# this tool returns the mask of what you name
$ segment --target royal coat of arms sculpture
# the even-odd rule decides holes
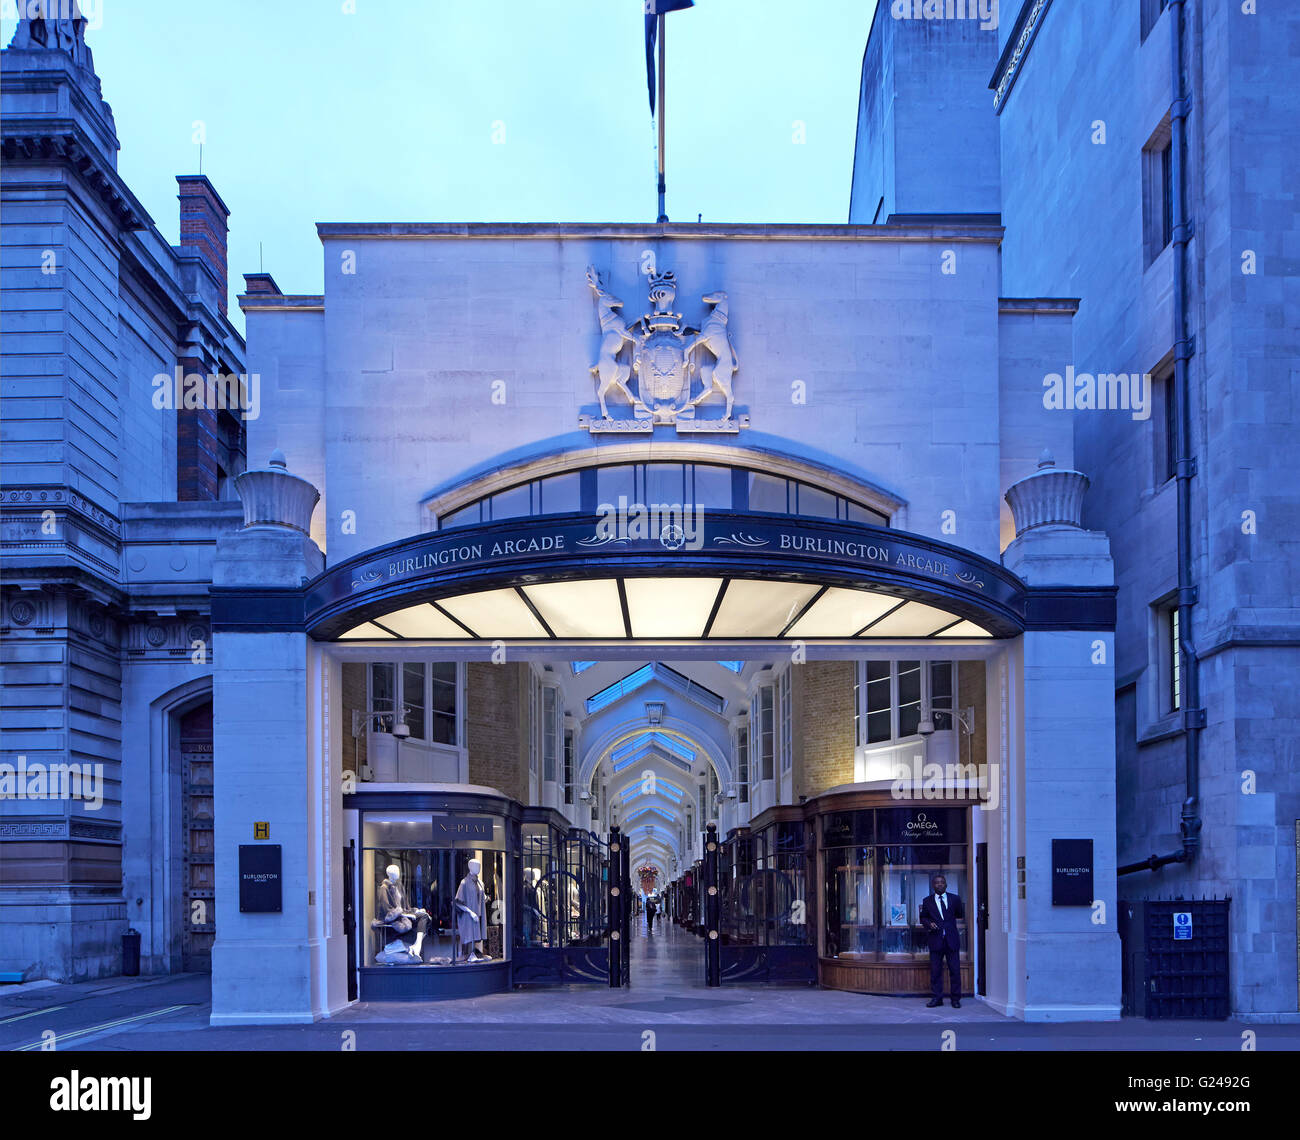
[[[581,417],[590,432],[652,432],[656,424],[673,424],[678,432],[737,433],[749,417],[734,418],[733,380],[739,363],[727,329],[729,312],[726,292],[714,291],[701,298],[710,308],[698,329],[683,323],[683,315],[673,311],[677,291],[675,275],[671,271],[649,275],[649,295],[652,311],[628,324],[619,312],[624,303],[605,289],[595,268],[589,265],[585,275],[595,297],[602,336],[598,361],[591,369],[596,385],[601,417]],[[726,408],[721,418],[697,415],[697,407],[715,393],[721,396]],[[618,418],[608,410],[611,396],[631,404],[631,417]]]

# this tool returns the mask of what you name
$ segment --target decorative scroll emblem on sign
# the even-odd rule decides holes
[[[597,364],[591,368],[600,407],[600,418],[583,416],[580,421],[593,433],[652,432],[655,424],[673,424],[678,432],[735,433],[748,424],[748,416],[733,418],[734,403],[733,380],[739,363],[728,333],[728,298],[725,292],[708,293],[701,299],[710,307],[699,329],[683,324],[683,315],[672,311],[676,298],[676,276],[670,271],[649,276],[649,295],[652,311],[633,323],[625,323],[619,311],[624,303],[605,289],[595,268],[589,265],[585,276],[595,295],[602,336]],[[697,416],[697,407],[716,393],[726,405],[722,417]],[[617,418],[608,408],[611,398],[631,404],[631,418]]]

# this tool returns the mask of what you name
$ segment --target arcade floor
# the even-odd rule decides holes
[[[359,1003],[332,1019],[305,1026],[211,1028],[208,1024],[210,979],[200,974],[134,979],[119,978],[66,986],[43,983],[0,994],[0,1050],[40,1048],[42,1032],[56,1031],[59,1051],[337,1050],[347,1034],[359,1050],[623,1051],[632,1049],[746,1051],[934,1050],[955,1032],[963,1050],[1240,1050],[1242,1026],[1236,1022],[1148,1022],[1028,1024],[999,1015],[976,998],[967,999],[960,1010],[926,1008],[925,999],[868,996],[808,987],[739,986],[705,987],[702,945],[698,938],[670,924],[648,933],[641,917],[632,935],[630,987],[620,990],[591,986],[527,990],[452,1001]],[[1267,1026],[1268,1048],[1300,1047],[1300,1026]]]

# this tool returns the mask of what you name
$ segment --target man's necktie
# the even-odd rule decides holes
[[[944,913],[943,896],[939,894],[936,898],[938,905],[940,921],[944,921]]]

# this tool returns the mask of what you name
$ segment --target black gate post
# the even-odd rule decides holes
[[[625,939],[623,909],[627,898],[622,888],[623,844],[619,828],[614,826],[610,828],[607,894],[607,909],[609,928],[609,956],[608,983],[611,988],[621,987],[623,983],[623,949],[622,944]]]
[[[706,830],[702,866],[702,905],[701,910],[705,933],[706,987],[719,987],[721,983],[719,915],[721,910],[718,886],[719,857],[716,823],[709,823]]]
[[[621,841],[620,880],[620,892],[623,899],[622,910],[623,924],[622,928],[621,949],[622,958],[621,983],[624,987],[630,985],[630,953],[632,914],[630,866],[630,845],[626,838]]]

